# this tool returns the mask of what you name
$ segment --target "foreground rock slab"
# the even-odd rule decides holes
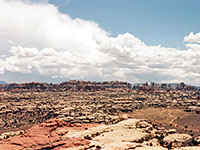
[[[177,133],[171,134],[166,130],[162,128],[157,128],[152,125],[145,120],[135,119],[130,119],[124,120],[116,124],[111,125],[99,124],[84,124],[77,123],[71,124],[63,120],[57,119],[50,119],[27,130],[23,134],[6,139],[2,140],[0,143],[0,150],[42,150],[46,149],[65,150],[97,150],[101,149],[108,150],[126,150],[130,149],[141,150],[168,150],[168,145],[162,144],[161,145],[161,141],[169,144],[170,142],[175,143],[172,148],[193,150],[200,149],[200,147],[196,146],[192,147],[180,147],[183,146],[189,146],[191,142],[191,136],[184,134],[179,134]],[[176,145],[177,141],[181,144]]]
[[[63,135],[67,134],[68,130],[76,130],[78,131],[85,130],[86,127],[90,127],[97,126],[94,124],[86,124],[88,125],[80,124],[70,124],[61,120],[56,119],[52,119],[50,120],[49,120],[44,123],[36,125],[29,129],[23,134],[18,136],[15,136],[5,140],[0,141],[0,149],[3,150],[11,150],[32,149],[55,149],[60,148],[58,149],[64,148],[68,148],[75,147],[83,145],[87,145],[91,142],[82,138],[75,138],[71,137],[71,138],[67,137],[63,138]]]

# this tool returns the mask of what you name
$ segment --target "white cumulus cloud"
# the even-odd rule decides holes
[[[200,33],[193,34],[195,33],[191,32],[189,35],[184,37],[184,41],[187,42],[191,42],[200,43]]]
[[[13,1],[0,0],[0,43],[2,46],[0,50],[0,74],[2,74],[7,70],[13,72],[18,72],[26,74],[30,74],[35,71],[42,75],[49,76],[53,78],[68,78],[75,79],[98,80],[124,80],[132,82],[154,81],[159,82],[179,82],[184,81],[187,83],[200,83],[200,55],[199,34],[195,34],[191,33],[183,39],[186,42],[196,42],[196,44],[192,43],[188,43],[185,50],[181,50],[159,46],[149,46],[133,35],[128,33],[120,34],[116,37],[109,37],[108,32],[104,31],[98,24],[92,21],[84,20],[79,18],[73,19],[68,15],[60,13],[56,7],[47,3],[36,3],[28,1],[13,0]]]

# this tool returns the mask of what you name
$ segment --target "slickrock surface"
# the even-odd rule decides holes
[[[62,150],[66,149],[73,150],[96,150],[100,149],[109,150],[125,150],[129,149],[142,150],[146,150],[150,149],[155,150],[167,150],[173,148],[186,150],[186,149],[190,150],[188,146],[193,150],[200,149],[199,145],[194,146],[194,140],[190,135],[173,133],[174,134],[169,134],[168,130],[156,128],[145,120],[135,119],[128,119],[112,125],[98,124],[83,124],[77,123],[71,124],[63,120],[57,119],[51,119],[40,124],[36,125],[29,129],[23,134],[5,139],[0,142],[0,150],[36,150],[49,149]],[[182,143],[178,146],[177,142]],[[180,147],[185,146],[187,147]]]
[[[50,120],[49,120],[44,123],[36,125],[29,129],[25,131],[25,133],[18,136],[15,136],[5,140],[0,141],[0,149],[3,150],[11,150],[32,149],[59,149],[70,148],[79,146],[83,145],[87,145],[91,142],[83,138],[69,137],[63,137],[63,135],[67,134],[68,130],[75,130],[78,132],[87,128],[98,126],[95,124],[86,124],[88,125],[82,124],[70,124],[64,121],[56,119],[52,119]]]

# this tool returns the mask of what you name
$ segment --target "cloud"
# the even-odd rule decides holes
[[[2,64],[4,63],[0,58],[0,65],[1,63],[0,68],[0,74],[4,74],[4,68]]]
[[[195,33],[191,32],[189,35],[184,37],[184,42],[191,42],[200,43],[200,33],[193,34]]]
[[[186,50],[179,50],[174,48],[170,48],[159,46],[149,46],[133,35],[128,33],[120,34],[116,37],[110,37],[107,32],[100,28],[98,24],[92,21],[84,20],[79,18],[73,19],[68,15],[60,13],[56,7],[47,3],[14,1],[10,1],[0,0],[0,43],[3,44],[3,50],[1,50],[0,55],[6,54],[6,56],[0,58],[0,74],[3,74],[5,71],[18,72],[26,74],[30,74],[37,71],[40,75],[55,78],[66,78],[88,80],[123,80],[133,82],[155,81],[158,82],[179,82],[184,81],[191,84],[200,83],[200,46],[198,40],[198,34],[195,35],[191,33],[183,39],[186,42],[194,42],[194,38],[197,44],[191,43],[186,44]]]

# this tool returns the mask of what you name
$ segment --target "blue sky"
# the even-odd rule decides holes
[[[184,48],[183,37],[189,33],[192,32],[196,33],[199,32],[200,22],[200,0],[61,0],[49,0],[49,2],[59,7],[59,10],[64,13],[69,14],[73,18],[82,18],[88,20],[92,20],[98,23],[102,28],[111,33],[111,36],[116,36],[116,35],[128,32],[138,37],[148,45],[160,45],[167,47]]]
[[[9,82],[29,82],[33,81],[40,82],[60,82],[71,79],[82,80],[102,81],[109,80],[116,80],[127,81],[132,83],[151,82],[165,83],[180,82],[184,81],[186,83],[200,85],[200,0],[95,0],[4,0],[0,0],[0,79]]]

